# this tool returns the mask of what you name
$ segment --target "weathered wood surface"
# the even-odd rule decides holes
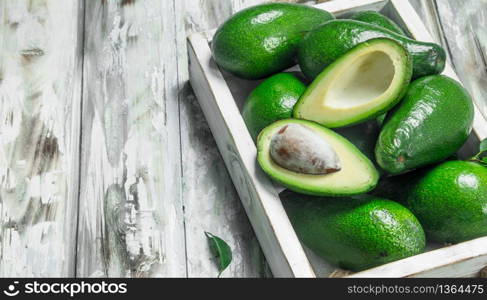
[[[0,2],[0,198],[1,202],[0,261],[0,276],[40,277],[45,276],[74,276],[77,206],[80,123],[82,43],[82,10],[77,1],[52,0],[48,1],[4,0]]]
[[[487,265],[487,237],[483,237],[464,243],[460,243],[455,245],[445,246],[438,249],[428,251],[422,254],[360,272],[350,275],[349,277],[361,278],[370,277],[408,277],[417,278],[434,277],[438,278],[447,277],[452,277],[452,273],[457,277],[479,277],[482,268]],[[441,262],[441,267],[437,264]]]
[[[0,276],[126,276],[135,277],[168,276],[212,277],[218,274],[203,232],[208,231],[224,238],[234,250],[234,261],[223,277],[251,277],[269,275],[263,256],[191,88],[188,84],[186,37],[190,32],[214,28],[234,12],[266,0],[92,0],[88,1],[38,0],[2,0],[0,4],[0,248]],[[487,35],[485,28],[487,5],[485,1],[411,0],[433,32],[446,47],[460,77],[486,112],[486,61]]]
[[[178,21],[176,1],[147,0],[143,1],[87,1],[85,11],[84,84],[83,91],[82,141],[80,195],[77,264],[77,276],[181,277],[186,275],[183,210],[181,198],[181,173],[178,100],[179,85],[176,37],[178,33],[175,25]]]
[[[181,123],[183,178],[183,196],[185,208],[186,240],[188,277],[214,277],[216,273],[215,265],[203,234],[203,229],[221,237],[230,244],[234,251],[233,261],[228,270],[223,273],[222,277],[252,277],[267,276],[268,270],[264,258],[241,203],[214,140],[191,88],[187,86],[183,90],[181,102]],[[186,33],[199,32],[214,28],[236,11],[250,5],[256,4],[264,1],[258,0],[232,1],[210,0],[186,0]],[[183,82],[188,81],[187,64],[180,75]],[[179,61],[187,61],[186,51]],[[186,39],[180,44],[186,46]]]
[[[224,276],[260,276],[267,271],[260,249],[194,97],[187,83],[186,32],[214,27],[235,11],[260,1],[201,1],[197,7],[192,1],[71,1],[10,1],[1,2],[1,48],[2,52],[0,92],[2,124],[0,128],[2,173],[1,189],[2,205],[1,258],[0,271],[2,276],[72,276],[76,272],[76,276],[216,276],[217,268],[211,256],[203,232],[207,230],[223,237],[234,248],[234,261]],[[82,105],[81,166],[79,156],[81,101]],[[183,205],[188,210],[183,218]],[[192,247],[186,252],[186,242]]]

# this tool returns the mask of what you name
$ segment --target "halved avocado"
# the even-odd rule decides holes
[[[376,187],[379,177],[378,172],[371,161],[358,149],[350,142],[335,132],[316,123],[304,120],[290,119],[284,119],[276,122],[263,129],[258,138],[257,143],[257,160],[264,171],[275,180],[285,186],[290,190],[304,194],[322,196],[343,196],[360,194],[368,192]],[[284,128],[291,124],[296,124],[313,131],[316,136],[323,139],[328,143],[338,156],[340,163],[340,170],[336,172],[320,175],[299,173],[285,168],[276,163],[271,156],[270,146],[274,136],[280,132]]]
[[[412,76],[412,62],[407,50],[398,43],[389,39],[381,38],[367,41],[358,45],[325,69],[311,84],[294,108],[293,114],[295,118],[310,120],[317,122],[329,128],[341,127],[355,124],[379,116],[397,104],[405,93]]]

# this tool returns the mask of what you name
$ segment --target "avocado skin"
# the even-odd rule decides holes
[[[334,131],[319,124],[314,122],[300,119],[284,119],[273,123],[262,130],[257,138],[256,147],[257,145],[257,161],[265,173],[266,173],[275,181],[295,192],[302,194],[316,196],[327,196],[336,197],[365,194],[376,188],[379,178],[379,174],[373,163],[354,145],[349,141]],[[349,180],[345,191],[342,187],[341,191],[327,186],[307,186],[306,179],[296,178],[292,181],[283,179],[279,171],[270,170],[268,162],[273,160],[266,156],[266,141],[270,131],[274,128],[283,126],[290,123],[299,124],[314,130],[323,132],[328,136],[332,136],[340,143],[347,148],[351,153],[359,158],[364,169],[368,174],[370,178],[367,182],[363,182],[358,186],[354,186]],[[344,172],[343,167],[339,172]]]
[[[473,103],[467,91],[457,81],[442,75],[434,75],[418,79],[411,84],[403,100],[394,110],[389,113],[378,139],[376,147],[376,159],[381,168],[393,175],[404,173],[420,167],[443,161],[459,150],[466,141],[471,131],[474,117],[474,110]]]
[[[376,142],[381,130],[380,123],[379,121],[374,119],[375,120],[370,120],[360,124],[348,127],[337,128],[333,129],[336,132],[344,137],[357,147],[376,167],[381,176],[383,172],[380,167],[375,160],[375,148]]]
[[[423,176],[426,169],[422,169],[404,174],[397,176],[384,176],[380,181],[376,189],[373,190],[370,194],[375,196],[393,200],[394,201],[398,202],[407,207],[408,205],[407,199],[408,195],[412,188],[419,180]]]
[[[359,114],[349,114],[348,117],[343,117],[339,120],[330,121],[325,119],[321,120],[314,120],[326,127],[331,128],[336,128],[355,125],[374,118],[379,117],[391,109],[399,102],[406,92],[412,76],[412,61],[410,56],[406,49],[399,43],[393,40],[385,38],[377,38],[368,40],[358,45],[339,58],[321,72],[309,86],[306,91],[294,107],[293,116],[299,119],[308,119],[308,115],[302,114],[302,109],[309,102],[310,96],[316,88],[324,84],[338,66],[338,69],[341,64],[349,62],[352,59],[357,59],[357,53],[368,49],[377,45],[384,46],[394,50],[398,55],[400,62],[397,62],[403,65],[402,72],[396,72],[396,77],[400,77],[399,83],[395,84],[393,91],[389,95],[378,107],[370,108],[366,111]],[[309,118],[311,120],[314,118]]]
[[[444,70],[446,57],[445,51],[437,44],[416,41],[395,33],[387,29],[355,20],[331,20],[310,32],[304,37],[299,45],[298,54],[298,60],[302,71],[309,79],[313,79],[317,76],[328,66],[343,55],[359,44],[372,39],[379,38],[388,38],[396,41],[406,48],[411,56],[413,63],[413,78],[417,78],[423,76],[433,74],[439,74]]]
[[[261,130],[276,121],[292,117],[293,107],[297,101],[306,90],[306,86],[297,78],[291,74],[287,73],[279,73],[270,77],[264,81],[252,91],[244,105],[242,113],[243,118],[252,137],[255,141]]]
[[[398,203],[388,200],[366,195],[343,198],[321,198],[301,195],[286,191],[281,194],[284,205],[298,236],[306,246],[328,261],[342,268],[354,271],[359,271],[421,253],[425,246],[425,237],[423,229],[414,215],[407,209]]]
[[[298,45],[304,34],[327,21],[334,19],[333,15],[326,11],[304,5],[283,3],[271,3],[248,8],[237,13],[220,26],[213,38],[212,47],[213,56],[217,64],[224,69],[237,76],[248,79],[258,79],[263,78],[293,66],[296,62],[296,54]]]
[[[427,172],[413,187],[408,194],[407,199],[408,206],[421,222],[429,240],[439,242],[456,243],[487,235],[487,179],[487,167],[473,162],[459,161],[448,161]]]
[[[405,32],[393,21],[387,17],[375,11],[363,11],[355,14],[351,17],[351,19],[382,27],[391,31],[398,34],[406,36]]]

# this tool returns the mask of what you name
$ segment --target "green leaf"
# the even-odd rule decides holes
[[[480,142],[479,152],[480,150],[480,152],[475,155],[475,156],[471,158],[472,161],[483,162],[481,163],[486,163],[485,159],[483,158],[481,158],[485,155],[483,154],[487,154],[487,138]]]
[[[480,144],[480,153],[482,153],[487,151],[487,139],[484,139]]]
[[[228,267],[232,260],[232,251],[228,244],[220,238],[206,231],[205,234],[208,239],[210,249],[215,256],[218,262],[218,266],[219,272],[218,277],[220,277],[221,273]]]
[[[487,156],[485,157],[481,160],[484,164],[486,164],[487,166]]]

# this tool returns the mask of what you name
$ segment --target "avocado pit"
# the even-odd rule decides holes
[[[329,143],[310,129],[298,124],[287,124],[277,131],[272,138],[270,144],[270,155],[273,161],[280,166],[291,171],[299,173],[317,175],[323,175],[337,172],[341,170],[341,164],[338,155]]]

